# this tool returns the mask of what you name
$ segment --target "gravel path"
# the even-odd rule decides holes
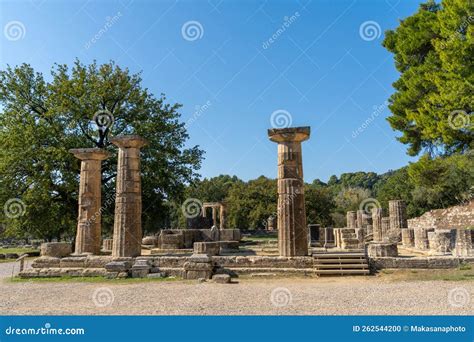
[[[188,315],[255,315],[259,314],[272,315],[336,315],[340,314],[367,315],[466,315],[474,313],[474,282],[464,281],[389,281],[381,277],[346,277],[336,278],[304,279],[300,278],[274,279],[240,279],[238,283],[227,284],[200,283],[193,281],[150,281],[118,284],[109,281],[98,283],[76,282],[11,282],[8,278],[0,279],[0,313],[4,314],[73,315],[106,315],[110,314],[127,315]],[[0,275],[11,275],[11,264],[0,264]]]

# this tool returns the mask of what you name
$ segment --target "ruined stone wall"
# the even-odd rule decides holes
[[[455,206],[444,209],[438,209],[427,212],[419,217],[408,220],[408,228],[429,228],[442,229],[461,228],[474,227],[474,200],[471,200],[468,204]]]

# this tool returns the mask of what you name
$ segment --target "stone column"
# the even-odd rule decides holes
[[[274,226],[275,222],[275,218],[272,214],[272,216],[269,216],[267,220],[267,230],[272,231],[276,228]]]
[[[389,202],[389,211],[390,223],[390,227],[392,231],[400,231],[401,235],[401,229],[408,227],[407,221],[406,210],[406,206],[404,200],[393,200]]]
[[[109,153],[104,150],[97,148],[86,148],[82,149],[72,149],[68,151],[81,161],[81,171],[80,176],[78,221],[75,245],[75,254],[81,254],[85,253],[100,254],[101,242],[101,161],[109,157]]]
[[[217,228],[217,208],[214,204],[214,206],[212,206],[212,214],[213,226],[216,226]]]
[[[301,142],[307,140],[310,135],[310,127],[298,127],[296,128],[268,129],[268,135],[271,141],[278,143],[278,205],[277,216],[279,251],[280,256],[304,256],[308,254],[308,232],[306,222],[302,160],[302,155]]]
[[[382,238],[384,240],[386,240],[388,237],[390,229],[390,218],[388,217],[383,217],[381,222]]]
[[[142,203],[141,198],[140,157],[140,148],[147,144],[146,140],[136,135],[115,137],[110,142],[119,147],[116,186],[116,197],[112,257],[132,257],[139,256],[141,252],[142,229],[141,224]]]
[[[219,215],[220,217],[220,224],[219,228],[222,229],[226,229],[226,208],[225,204],[221,204],[220,209]]]
[[[346,215],[347,223],[347,227],[350,228],[357,228],[357,213],[354,211],[348,211]]]
[[[357,218],[357,228],[366,228],[369,223],[368,216],[364,210],[357,210],[356,216]]]
[[[382,208],[373,208],[372,211],[372,223],[373,241],[375,242],[379,242],[383,241],[382,226],[382,220],[383,212]]]

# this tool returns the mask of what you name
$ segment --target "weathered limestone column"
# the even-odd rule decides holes
[[[217,227],[217,208],[216,206],[212,206],[212,215],[213,225]]]
[[[302,155],[301,142],[307,140],[310,135],[310,127],[298,127],[296,128],[268,129],[268,135],[270,140],[278,143],[278,205],[277,216],[279,251],[280,256],[304,256],[308,254],[308,232],[306,222],[302,160]]]
[[[392,231],[399,231],[401,235],[401,229],[407,228],[408,226],[406,212],[406,206],[404,200],[390,200],[389,203],[389,211],[390,223],[390,227]]]
[[[346,215],[347,225],[348,228],[357,228],[357,213],[354,211],[348,211]]]
[[[366,214],[365,210],[357,210],[356,216],[357,218],[357,228],[366,228],[369,223],[369,216],[370,215]]]
[[[375,242],[379,242],[383,241],[382,226],[382,220],[383,212],[382,208],[373,208],[372,211],[372,223],[373,241]]]
[[[75,254],[81,254],[85,253],[100,254],[101,244],[101,213],[100,209],[101,205],[101,161],[109,157],[109,153],[104,150],[97,148],[85,148],[81,149],[72,149],[68,151],[81,161],[81,167],[79,193],[79,200],[78,221],[75,245]]]
[[[220,209],[219,215],[220,217],[220,224],[219,228],[222,229],[226,229],[226,206],[225,204],[221,204]]]
[[[388,217],[383,217],[381,222],[382,236],[383,240],[386,240],[388,237],[390,229],[390,218]]]
[[[146,140],[136,135],[130,135],[128,136],[119,136],[110,140],[113,144],[119,147],[117,172],[115,214],[112,256],[117,257],[132,257],[139,256],[141,252],[142,229],[141,224],[142,203],[141,198],[140,157],[140,148],[147,144]]]

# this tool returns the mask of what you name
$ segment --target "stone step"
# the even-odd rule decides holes
[[[368,269],[369,267],[367,263],[362,263],[358,264],[318,264],[314,265],[315,268],[320,269]]]
[[[366,258],[362,258],[356,259],[358,258],[350,259],[320,259],[316,258],[315,262],[317,262],[321,264],[358,264],[362,263],[365,264],[368,262],[364,259]]]
[[[324,259],[353,258],[364,258],[365,260],[365,254],[362,252],[350,252],[346,253],[343,252],[339,253],[313,253],[313,257],[320,259],[326,258]]]
[[[366,269],[347,269],[343,270],[317,270],[315,273],[321,276],[326,275],[370,275],[370,270]]]

